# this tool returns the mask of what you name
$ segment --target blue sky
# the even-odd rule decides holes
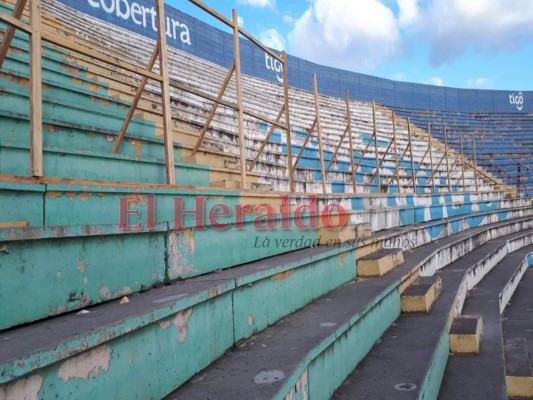
[[[464,88],[517,90],[524,91],[533,89],[533,0],[279,0],[204,0],[205,3],[227,17],[231,17],[231,10],[236,7],[245,29],[271,47],[285,49],[290,54],[322,64],[391,79]],[[214,26],[223,27],[217,21],[185,0],[166,0],[167,3]]]

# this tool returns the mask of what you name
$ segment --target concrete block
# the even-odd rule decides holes
[[[420,277],[410,286],[405,290],[401,297],[401,307],[403,313],[429,313],[438,298],[442,292],[442,282],[440,277],[434,276],[429,277]]]
[[[404,262],[403,251],[400,249],[384,249],[366,256],[357,261],[357,275],[365,277],[378,277],[386,274]]]
[[[453,321],[450,331],[450,349],[453,354],[479,354],[480,350],[480,346],[483,328],[483,325],[481,316],[460,316]]]
[[[507,389],[509,397],[529,398],[533,398],[533,371],[531,365],[527,346],[527,342],[525,338],[515,338],[506,340],[504,347]]]

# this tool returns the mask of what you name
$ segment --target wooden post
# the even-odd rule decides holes
[[[113,149],[113,153],[116,154],[119,150],[135,112],[143,92],[148,81],[148,77],[144,76],[141,81],[140,85],[138,88],[135,96],[122,127],[119,135]],[[152,71],[156,61],[159,55],[159,43],[157,43],[150,60],[147,69],[148,71]]]
[[[288,73],[288,69],[287,56],[285,51],[282,52],[283,68],[283,89],[284,87],[285,113],[286,136],[287,146],[287,163],[289,179],[289,189],[291,193],[295,191],[294,182],[294,174],[292,166],[292,141],[291,134],[290,109],[289,90]]]
[[[219,91],[216,99],[212,107],[204,125],[199,135],[199,137],[191,154],[193,156],[197,153],[213,119],[215,115],[217,109],[219,105],[235,71],[235,61],[232,66],[229,70],[223,83]]]
[[[238,112],[238,121],[239,143],[240,154],[241,172],[241,188],[246,190],[246,183],[247,179],[246,174],[245,143],[244,120],[243,98],[242,93],[242,74],[241,69],[240,46],[240,39],[238,17],[237,11],[234,8],[232,13],[233,19],[233,28],[234,50],[235,62],[236,84],[236,92]]]
[[[463,133],[464,132],[460,131],[460,140],[461,154],[460,152],[461,158],[461,163],[462,173],[461,177],[463,189],[463,192],[466,192],[465,181],[465,162],[464,157],[463,138]]]
[[[379,160],[378,144],[377,135],[376,117],[375,108],[375,101],[372,102],[373,125],[373,136],[375,149],[375,153],[376,171],[377,179],[378,193],[381,193],[381,178]]]
[[[16,31],[16,27],[7,24],[6,28],[2,43],[0,47],[0,67],[1,69],[9,50],[10,45]],[[23,14],[24,8],[28,0],[18,0],[14,7],[13,14],[13,18],[19,20]]]
[[[431,168],[430,167],[432,179],[432,192],[435,193],[435,180],[433,172],[433,159],[432,146],[431,127],[431,123],[428,123],[428,142],[430,158],[430,162]]]
[[[476,143],[475,135],[473,132],[472,137],[473,150],[474,162],[474,169],[475,183],[476,193],[479,193],[478,174],[477,162],[477,158]]]
[[[31,126],[30,171],[32,176],[37,177],[43,176],[43,147],[42,124],[42,52],[41,9],[41,0],[31,0],[30,5],[30,21],[31,27],[30,50],[30,112]]]
[[[349,141],[350,159],[351,172],[352,174],[353,193],[356,193],[356,174],[354,162],[354,150],[352,132],[351,110],[349,92],[347,88],[345,95],[346,106],[347,112],[347,125]]]
[[[315,107],[316,113],[316,121],[317,131],[319,146],[319,151],[321,168],[323,193],[325,194],[327,193],[324,161],[323,148],[322,135],[320,113],[319,100],[318,89],[317,78],[316,74],[313,74],[314,96]]]
[[[249,167],[249,171],[252,171],[255,167],[267,144],[276,127],[275,125],[271,125],[254,159],[250,165]],[[284,106],[282,106],[282,107],[276,118],[276,123],[278,123],[285,111]]]
[[[411,164],[411,168],[413,180],[413,193],[416,194],[416,180],[414,167],[413,150],[412,142],[411,127],[410,118],[408,118],[408,140],[410,151]]]
[[[393,135],[394,144],[395,158],[395,166],[396,170],[395,173],[397,184],[397,189],[398,193],[401,193],[400,184],[400,178],[399,173],[400,165],[398,157],[397,139],[396,128],[395,117],[395,113],[393,110],[392,113]]]
[[[449,163],[448,149],[447,134],[447,128],[445,125],[444,129],[445,153],[446,162],[447,178],[448,191],[450,192],[452,191],[451,186],[450,168]]]
[[[164,0],[157,0],[158,33],[158,37],[160,66],[160,73],[162,78],[161,87],[162,96],[163,116],[164,141],[165,147],[166,173],[167,184],[172,185],[176,184],[175,175],[174,150],[172,118],[170,95],[170,90],[168,64],[168,57],[166,39],[165,14],[164,7]]]

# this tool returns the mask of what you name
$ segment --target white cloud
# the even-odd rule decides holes
[[[244,18],[240,16],[238,16],[238,24],[240,27],[244,27]]]
[[[433,64],[438,65],[451,61],[461,55],[470,48],[474,48],[478,51],[489,50],[496,52],[517,50],[523,44],[531,41],[533,34],[533,2],[520,0],[433,0],[431,4],[427,7],[424,14],[419,20],[420,35],[430,41],[431,49],[430,60]]]
[[[283,20],[285,23],[292,24],[295,22],[295,18],[292,15],[286,14],[283,16]]]
[[[481,88],[485,89],[490,88],[493,82],[493,80],[489,78],[483,77],[478,77],[480,78],[471,79],[467,80],[467,85],[468,87],[477,88]]]
[[[240,4],[245,5],[256,7],[265,8],[275,8],[276,4],[275,0],[240,0],[236,1]]]
[[[418,6],[418,0],[398,0],[398,6],[400,11],[399,16],[399,24],[403,27],[411,25],[419,19],[419,14],[420,12]]]
[[[259,35],[259,40],[265,45],[276,50],[280,51],[285,49],[286,42],[283,36],[275,29],[269,29],[262,31]]]
[[[369,69],[374,67],[384,60],[389,59],[397,55],[400,49],[400,32],[398,23],[392,10],[378,0],[360,0],[356,1],[334,0],[312,0],[308,9],[296,21],[293,29],[288,36],[291,52],[298,56],[317,62],[344,68],[355,69]]]
[[[430,79],[429,83],[436,86],[444,86],[444,82],[443,78],[436,76]]]

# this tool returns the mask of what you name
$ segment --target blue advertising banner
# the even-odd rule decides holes
[[[312,91],[311,75],[316,72],[319,82],[319,89],[322,94],[342,98],[346,89],[350,90],[350,97],[355,100],[370,101],[374,100],[381,104],[392,107],[411,109],[474,112],[504,112],[527,113],[533,112],[533,92],[520,92],[459,89],[394,81],[318,65],[289,55],[288,60],[289,82],[292,87]],[[233,44],[231,35],[183,13],[176,9],[166,5],[166,34],[169,45],[216,64],[229,68],[233,61]],[[153,0],[57,0],[83,13],[152,39],[157,39],[157,18]],[[247,40],[241,40],[241,48],[242,70],[245,74],[278,83],[282,82],[282,65]]]

